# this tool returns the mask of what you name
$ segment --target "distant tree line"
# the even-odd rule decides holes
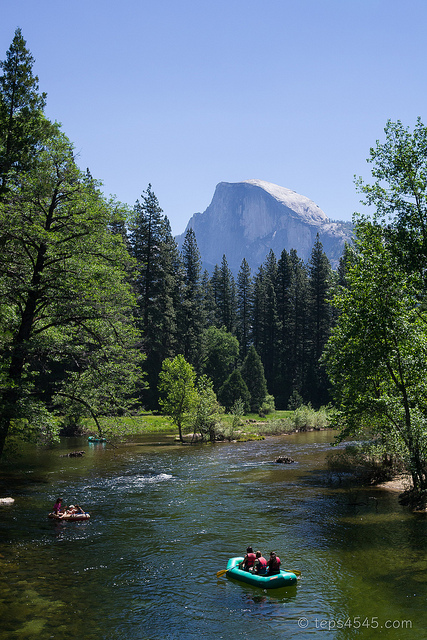
[[[146,407],[155,408],[158,403],[157,381],[164,359],[181,353],[199,375],[208,375],[221,402],[227,406],[223,386],[231,375],[238,371],[250,353],[258,355],[262,364],[265,392],[275,397],[276,406],[284,408],[303,401],[318,406],[328,401],[328,380],[319,360],[329,336],[334,317],[330,300],[333,283],[337,278],[318,238],[315,242],[309,263],[305,265],[293,249],[288,253],[284,248],[278,261],[272,250],[254,275],[245,259],[235,279],[224,255],[220,265],[216,265],[211,275],[203,268],[194,231],[189,227],[180,253],[172,236],[169,223],[149,185],[134,209],[129,232],[125,235],[131,255],[136,259],[137,266],[133,284],[137,299],[137,326],[141,330],[148,386],[141,394]]]
[[[240,400],[246,410],[270,410],[274,403],[281,407],[311,401],[316,407],[328,400],[328,382],[319,360],[334,320],[329,298],[334,274],[317,238],[308,266],[292,251],[277,257],[271,252],[254,275],[244,259],[235,280],[224,257],[211,274],[203,271],[194,231],[188,229],[181,252],[150,184],[132,208],[102,195],[101,184],[77,166],[73,146],[58,124],[47,120],[44,111],[46,95],[39,92],[38,79],[33,73],[33,59],[18,28],[4,61],[0,63],[0,353],[0,456],[7,438],[53,438],[59,427],[53,416],[62,416],[62,426],[73,432],[81,416],[118,415],[142,408],[160,408],[161,370],[179,354],[198,377],[199,398],[217,397],[227,409]],[[205,409],[199,401],[199,419]]]

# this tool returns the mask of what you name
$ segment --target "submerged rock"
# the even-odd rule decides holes
[[[82,457],[85,453],[85,451],[76,451],[61,455],[61,457]]]
[[[282,456],[278,458],[277,458],[275,462],[277,463],[290,464],[297,462],[289,456]]]

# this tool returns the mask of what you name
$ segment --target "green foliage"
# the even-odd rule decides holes
[[[215,392],[218,393],[222,385],[233,370],[235,368],[239,354],[239,344],[237,338],[224,329],[224,327],[220,329],[214,326],[210,326],[203,334],[203,351],[202,370],[212,381]]]
[[[265,415],[267,415],[271,413],[274,413],[275,409],[275,400],[273,395],[267,394],[260,408],[260,414]]]
[[[3,73],[0,79],[0,193],[6,193],[8,180],[18,180],[21,172],[30,168],[33,164],[34,156],[38,151],[40,142],[45,136],[50,127],[50,123],[43,117],[46,95],[38,92],[38,77],[34,76],[32,69],[34,60],[27,47],[19,27],[15,32],[12,44],[7,52],[5,61],[0,62],[0,67]]]
[[[325,358],[332,383],[335,401],[339,410],[335,420],[342,428],[342,437],[353,434],[367,433],[384,445],[388,453],[401,456],[411,474],[415,490],[423,492],[427,487],[427,386],[425,374],[427,361],[427,320],[424,301],[425,294],[424,273],[427,258],[426,209],[427,196],[426,188],[427,131],[419,119],[413,135],[399,123],[386,123],[386,142],[371,150],[372,174],[376,180],[373,185],[365,185],[359,180],[359,188],[366,196],[366,202],[377,207],[373,223],[359,216],[357,227],[357,253],[348,268],[346,275],[347,288],[341,289],[334,299],[340,317],[327,346]]]
[[[325,370],[320,361],[326,343],[329,337],[332,324],[332,309],[329,301],[332,279],[331,266],[317,234],[309,264],[308,311],[309,330],[308,334],[309,368],[307,375],[307,380],[313,404],[318,407],[329,400],[327,390],[328,384]]]
[[[197,397],[196,403],[190,419],[190,424],[192,425],[194,434],[200,434],[202,440],[208,440],[214,443],[221,425],[221,417],[222,409],[218,401],[215,393],[213,389],[212,381],[206,376],[202,375],[198,380],[196,385]]]
[[[344,450],[337,451],[328,455],[327,461],[329,472],[340,475],[347,474],[351,475],[352,480],[357,479],[364,484],[377,484],[391,479],[404,470],[404,468],[399,457],[389,453],[384,445],[378,442],[374,441],[347,445]]]
[[[252,345],[242,365],[241,370],[242,377],[250,393],[250,406],[252,411],[258,412],[264,401],[267,395],[267,386],[261,359],[253,345]]]
[[[357,182],[357,187],[365,197],[364,203],[375,208],[374,221],[384,229],[384,234],[389,240],[389,247],[408,271],[421,273],[426,266],[427,258],[427,128],[418,117],[415,128],[412,132],[399,121],[395,123],[388,121],[385,128],[385,142],[377,141],[375,148],[371,148],[369,161],[372,165],[372,175],[375,180],[374,184],[364,184],[361,178]]]
[[[216,315],[216,327],[224,327],[227,332],[234,334],[236,322],[236,287],[233,275],[228,266],[226,256],[224,255],[220,266],[215,273],[216,278],[215,287]]]
[[[291,418],[291,423],[295,429],[300,431],[325,429],[329,426],[331,418],[331,413],[327,408],[323,406],[317,411],[313,409],[311,405],[302,405],[294,411],[293,415]]]
[[[241,354],[242,358],[246,357],[250,345],[251,323],[253,299],[253,285],[251,275],[251,270],[245,258],[242,262],[237,278],[237,318],[236,333],[239,341]]]
[[[196,374],[192,365],[187,362],[182,354],[178,354],[174,359],[168,358],[163,363],[159,378],[160,404],[164,411],[178,428],[180,441],[183,442],[183,435],[182,430],[184,426],[191,424],[192,412],[196,409],[199,398],[195,386]]]
[[[7,192],[0,204],[0,236],[4,239],[0,258],[0,348],[2,356],[0,378],[2,385],[0,396],[0,454],[11,425],[24,424],[22,410],[30,398],[52,408],[72,393],[74,401],[82,402],[91,412],[112,410],[119,395],[125,395],[123,380],[137,377],[140,357],[134,348],[138,335],[132,327],[133,298],[126,282],[130,260],[121,238],[111,233],[109,226],[113,213],[90,175],[82,173],[75,164],[71,142],[56,128],[52,128],[50,137],[40,142],[37,156],[33,160],[30,172],[23,171],[9,183]],[[111,374],[113,362],[119,366],[120,372],[105,394],[107,383],[92,388],[93,382]]]
[[[137,304],[135,312],[137,326],[142,331],[142,347],[146,357],[144,368],[147,373],[148,390],[142,389],[141,398],[150,408],[158,408],[157,386],[159,373],[164,359],[176,355],[177,337],[177,302],[180,295],[177,291],[180,285],[181,267],[177,247],[171,233],[170,225],[160,206],[150,184],[136,203],[130,221],[129,241],[132,254],[136,261],[136,268],[133,281]]]
[[[178,316],[179,320],[178,327],[180,349],[188,361],[200,372],[200,367],[203,333],[205,326],[205,318],[200,274],[201,270],[201,260],[194,232],[191,228],[187,230],[181,253],[183,268],[183,283]]]
[[[292,410],[293,411],[303,405],[303,399],[301,395],[300,395],[296,389],[292,393],[288,403],[288,410]]]
[[[228,411],[240,401],[243,405],[245,411],[249,411],[250,408],[251,396],[239,370],[235,369],[229,376],[221,387],[219,393],[219,399],[226,409]]]
[[[238,398],[233,404],[229,412],[232,416],[232,420],[229,428],[228,437],[230,440],[233,439],[237,428],[241,425],[243,416],[245,412],[245,404],[242,398]]]

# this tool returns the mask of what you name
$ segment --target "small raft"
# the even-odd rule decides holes
[[[260,575],[239,569],[239,564],[245,559],[242,557],[237,557],[235,558],[230,558],[227,564],[227,577],[233,578],[264,589],[279,588],[294,586],[297,582],[297,578],[295,574],[280,569],[280,574],[270,576],[268,575]]]
[[[79,521],[86,520],[90,518],[90,514],[88,513],[80,513],[65,515],[64,516],[53,513],[49,513],[48,516],[51,519],[62,521]]]
[[[106,441],[107,441],[105,437],[91,436],[88,437],[88,442],[91,443],[106,443]]]

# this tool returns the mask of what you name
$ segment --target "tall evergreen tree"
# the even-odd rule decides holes
[[[277,264],[274,252],[270,251],[265,261],[259,269],[254,281],[254,309],[253,332],[253,341],[257,351],[262,360],[269,389],[273,390],[277,373],[279,355],[278,350],[280,336],[276,295],[277,277]]]
[[[225,327],[226,330],[234,335],[236,326],[236,290],[235,281],[232,273],[228,266],[226,257],[224,254],[221,264],[217,273],[216,290],[217,316],[217,327]]]
[[[135,285],[138,305],[137,322],[143,334],[143,349],[147,356],[145,366],[148,376],[149,389],[142,396],[150,408],[156,408],[158,400],[158,378],[164,358],[173,356],[176,338],[176,305],[177,250],[176,243],[172,236],[169,222],[162,210],[150,184],[147,189],[135,204],[133,218],[130,225],[129,239],[133,255],[137,263]]]
[[[226,410],[229,412],[235,403],[240,400],[243,404],[245,411],[249,411],[251,404],[251,396],[245,382],[244,381],[239,369],[235,369],[229,376],[221,387],[218,394],[219,400]]]
[[[251,399],[250,403],[252,411],[259,411],[267,395],[267,385],[264,373],[264,370],[261,359],[253,345],[252,344],[241,367],[241,375],[249,391]]]
[[[279,340],[280,334],[276,293],[277,285],[277,261],[274,253],[271,249],[266,258],[264,265],[265,280],[264,331],[262,351],[259,351],[264,368],[268,388],[273,390],[277,376],[279,348]]]
[[[292,391],[298,392],[305,400],[309,400],[309,390],[307,387],[307,371],[309,358],[307,305],[308,299],[308,278],[307,269],[302,260],[299,259],[296,251],[292,249],[290,252],[290,260],[292,272],[292,315],[290,327],[291,337],[290,364],[292,372]]]
[[[217,393],[224,382],[231,372],[236,368],[239,355],[239,346],[237,338],[223,328],[220,329],[214,326],[210,326],[204,333],[203,338],[203,372],[212,380],[215,392]]]
[[[8,174],[13,170],[15,178],[22,170],[27,169],[34,162],[35,154],[46,134],[54,126],[45,119],[43,112],[47,94],[39,93],[38,78],[32,71],[34,59],[27,47],[19,27],[15,32],[11,46],[7,52],[5,61],[0,62],[0,67],[3,73],[0,79],[0,193],[5,191],[7,182],[12,176]]]
[[[237,320],[236,331],[240,346],[240,351],[242,358],[246,357],[250,345],[251,333],[251,324],[253,297],[253,287],[251,275],[251,269],[245,258],[243,260],[237,278]]]
[[[200,253],[197,246],[196,237],[193,229],[189,228],[186,233],[181,253],[183,268],[183,285],[182,298],[178,316],[179,320],[179,340],[180,348],[186,360],[195,367],[196,371],[200,371],[201,348],[202,334],[205,327],[205,322],[203,304],[203,296],[200,277],[201,269],[201,262]]]
[[[311,400],[316,407],[327,402],[328,397],[326,373],[319,361],[330,334],[333,319],[332,308],[329,300],[332,274],[330,263],[324,251],[318,235],[313,247],[309,264],[309,286],[308,311],[310,346],[310,360],[309,381]]]
[[[204,269],[201,280],[202,300],[202,312],[206,323],[206,327],[215,326],[217,312],[214,291],[213,278],[211,279],[208,271]]]
[[[278,372],[275,386],[272,390],[275,397],[277,406],[284,408],[287,407],[292,390],[294,376],[293,361],[293,351],[294,315],[293,311],[295,287],[295,276],[290,256],[288,252],[284,248],[278,262],[276,290],[279,331],[278,364]]]

